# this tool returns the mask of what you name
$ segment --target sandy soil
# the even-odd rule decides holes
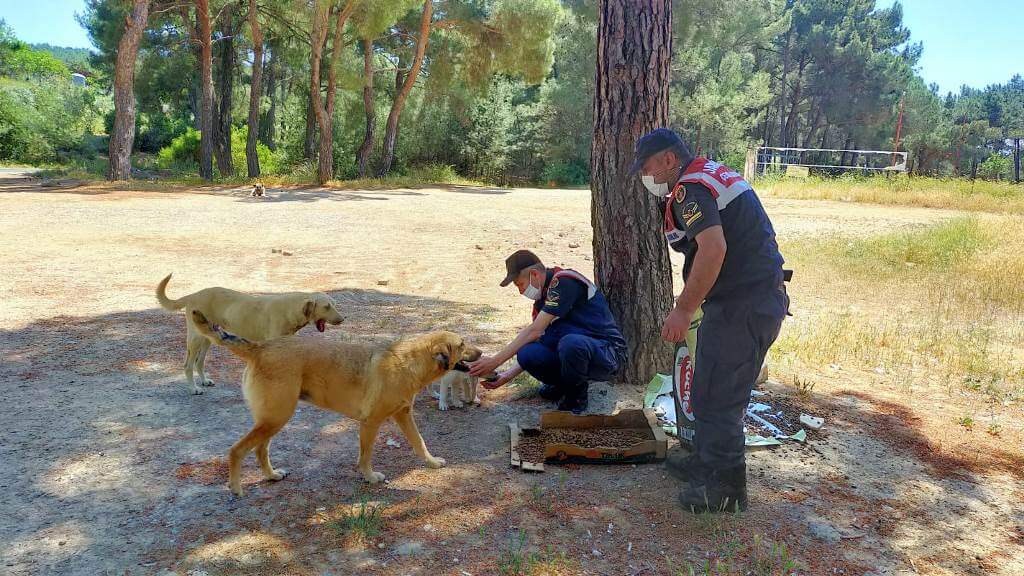
[[[503,258],[517,247],[531,247],[549,262],[591,273],[588,191],[451,188],[382,191],[270,190],[267,200],[250,199],[242,188],[139,192],[98,185],[45,188],[11,173],[0,174],[0,380],[5,398],[0,413],[6,429],[0,447],[0,574],[496,574],[519,545],[550,560],[542,567],[554,574],[668,574],[711,557],[733,562],[735,573],[745,573],[753,554],[767,555],[766,540],[784,542],[804,574],[1024,574],[1024,501],[1019,453],[968,462],[930,456],[915,415],[854,373],[840,371],[807,402],[828,421],[807,445],[750,453],[751,511],[736,517],[694,518],[675,505],[676,485],[658,466],[578,467],[529,476],[508,467],[507,422],[532,423],[544,405],[537,399],[514,400],[515,389],[488,393],[482,406],[440,413],[431,399],[420,398],[417,420],[430,449],[450,463],[439,472],[421,468],[396,428],[385,428],[374,464],[391,482],[369,489],[352,469],[357,449],[356,428],[339,416],[304,405],[272,445],[274,463],[292,473],[280,483],[264,484],[251,457],[244,468],[247,496],[234,499],[226,489],[225,452],[250,424],[238,387],[241,365],[236,359],[215,348],[207,364],[218,385],[201,396],[190,396],[179,366],[183,359],[183,318],[157,308],[152,288],[171,271],[171,297],[216,284],[251,291],[323,290],[340,302],[347,322],[323,335],[304,328],[308,338],[381,337],[436,328],[454,329],[490,349],[504,342],[528,317],[528,305],[512,290],[498,288]],[[889,230],[951,216],[953,212],[769,199],[765,202],[781,237]],[[366,542],[344,534],[335,523],[360,498],[383,503],[382,532]],[[627,386],[605,391],[607,405],[636,403],[637,391]],[[794,300],[815,287],[795,285]]]

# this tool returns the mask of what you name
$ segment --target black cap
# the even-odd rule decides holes
[[[514,281],[523,270],[541,263],[540,259],[532,252],[528,250],[518,250],[506,259],[505,264],[506,264],[507,274],[500,286],[504,287]]]
[[[674,147],[681,147],[686,151],[686,147],[679,135],[672,130],[667,128],[658,128],[641,137],[637,142],[635,147],[634,160],[630,168],[629,174],[634,174],[641,169],[645,161],[653,155],[664,151]]]

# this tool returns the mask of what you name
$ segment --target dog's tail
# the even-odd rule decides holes
[[[197,310],[191,310],[193,324],[199,333],[213,342],[213,343],[222,345],[238,356],[245,359],[250,359],[255,357],[261,347],[259,343],[254,343],[233,334],[227,332],[218,326],[211,324],[203,314]]]
[[[168,310],[175,311],[184,308],[186,304],[184,298],[176,300],[173,300],[167,297],[165,290],[173,274],[169,274],[162,280],[161,280],[156,289],[156,297],[162,307]]]

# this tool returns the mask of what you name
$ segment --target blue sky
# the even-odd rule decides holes
[[[924,49],[919,72],[928,83],[938,83],[941,92],[957,91],[963,83],[980,89],[989,84],[1006,82],[1015,74],[1024,74],[1024,44],[1020,41],[1024,32],[1024,0],[902,0],[906,25],[911,31],[913,41],[924,41]],[[84,10],[84,0],[0,0],[0,18],[4,18],[21,40],[77,47],[90,47],[89,38],[75,20],[75,13]],[[878,0],[878,6],[891,6],[894,0]]]

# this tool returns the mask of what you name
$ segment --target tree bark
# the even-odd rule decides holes
[[[429,40],[433,10],[432,0],[425,0],[420,23],[419,35],[417,39],[413,64],[394,100],[387,120],[383,144],[384,148],[381,167],[378,176],[384,176],[390,171],[394,158],[394,152],[397,139],[399,121],[407,98],[418,76]]]
[[[208,0],[195,0],[196,8],[196,16],[199,30],[201,82],[202,99],[201,104],[200,133],[200,155],[199,176],[205,180],[210,181],[213,177],[213,109],[214,111],[212,76],[212,47]]]
[[[264,82],[269,105],[268,109],[260,125],[259,140],[271,150],[275,150],[276,125],[277,85],[278,80],[277,75],[278,58],[277,54],[279,47],[272,39],[268,44],[270,54],[266,69],[266,77]]]
[[[147,22],[150,4],[150,0],[133,0],[131,15],[125,17],[125,30],[119,42],[115,65],[114,94],[115,119],[109,143],[109,163],[108,180],[128,180],[131,176],[131,155],[135,134],[136,104],[134,90],[134,78],[138,47]]]
[[[313,158],[316,139],[316,126],[317,122],[313,102],[313,92],[311,91],[307,99],[306,122],[303,149],[303,158],[308,160]],[[319,86],[317,86],[316,93],[319,94]]]
[[[248,17],[253,45],[253,60],[250,90],[250,102],[248,118],[248,129],[246,147],[247,173],[249,178],[256,178],[260,176],[260,168],[257,150],[257,144],[260,121],[260,105],[262,92],[263,52],[263,36],[257,16],[257,0],[249,0]]]
[[[369,168],[369,159],[374,145],[376,121],[373,86],[373,41],[369,38],[363,38],[364,58],[364,76],[363,99],[366,122],[364,140],[357,153],[357,162],[360,178],[366,178]]]
[[[318,183],[324,186],[333,176],[333,118],[336,89],[336,74],[341,52],[344,48],[343,43],[343,30],[347,20],[355,8],[355,0],[348,0],[343,7],[337,13],[331,48],[331,56],[328,66],[328,74],[326,105],[320,97],[318,86],[320,81],[317,75],[317,83],[316,95],[313,99],[314,106],[320,130],[320,138],[318,160]],[[324,17],[322,35],[326,37],[326,19]]]
[[[314,120],[320,125],[321,131],[320,140],[323,141],[327,137],[323,132],[323,124],[321,120],[323,106],[320,87],[323,50],[326,39],[328,25],[327,21],[330,9],[329,0],[314,0],[313,7],[311,35],[311,50],[310,63],[311,67],[310,84],[310,111]],[[307,144],[311,144],[309,136],[309,120],[307,117]],[[320,167],[318,161],[318,181],[320,178]],[[312,158],[312,146],[310,145],[310,158]]]
[[[593,244],[596,280],[603,290],[629,346],[628,362],[616,377],[623,382],[643,385],[657,372],[668,370],[671,360],[671,347],[660,338],[661,327],[672,303],[672,273],[658,201],[641,186],[638,178],[628,173],[636,140],[651,129],[667,126],[672,45],[671,0],[652,0],[640,3],[629,0],[601,0],[599,10],[594,127],[591,166]]]
[[[234,45],[235,25],[233,12],[229,11],[225,16],[226,20],[222,29],[223,36],[220,41],[221,59],[219,82],[219,101],[218,118],[215,129],[216,155],[218,170],[222,176],[232,176],[234,172],[231,142],[231,112],[233,100],[233,85],[236,57]]]

